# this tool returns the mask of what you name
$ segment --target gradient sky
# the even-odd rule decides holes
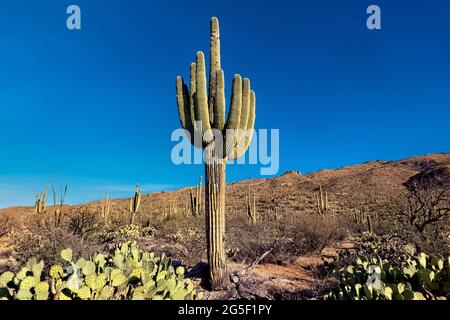
[[[250,77],[257,96],[257,128],[280,128],[280,174],[287,170],[298,170],[304,173],[324,168],[334,168],[376,159],[393,160],[421,154],[450,151],[450,2],[446,0],[420,1],[296,1],[226,0],[220,1],[74,0],[2,1],[0,11],[0,207],[33,203],[33,192],[39,191],[54,177],[58,183],[69,182],[68,203],[75,203],[97,199],[107,191],[115,198],[131,195],[135,182],[142,184],[144,192],[172,189],[196,183],[199,175],[203,174],[203,166],[174,166],[169,155],[175,143],[170,141],[171,131],[179,126],[175,95],[175,78],[179,73],[186,77],[197,50],[209,51],[209,17],[218,16],[221,23],[222,63],[225,72],[227,96],[233,74],[238,73]],[[260,165],[229,166],[227,181],[259,176]],[[66,27],[66,7],[71,4],[80,5],[82,13],[82,31],[69,31]],[[380,5],[382,12],[382,31],[366,29],[366,8],[371,4]]]

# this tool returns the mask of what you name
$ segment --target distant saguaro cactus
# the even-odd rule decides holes
[[[369,214],[367,217],[367,225],[368,231],[369,233],[373,233],[372,222],[371,216]]]
[[[195,217],[199,215],[201,211],[202,197],[202,176],[200,176],[200,180],[199,185],[194,188],[190,188],[190,193],[191,211],[193,216]],[[194,193],[195,190],[195,195]]]
[[[251,193],[250,186],[251,185],[248,185],[247,200],[247,214],[252,224],[257,224],[257,218],[256,203],[256,199],[255,195]]]
[[[105,225],[108,225],[110,210],[110,204],[108,192],[107,191],[106,196],[104,203],[101,204],[101,211],[103,220]]]
[[[319,215],[324,215],[328,213],[328,208],[329,210],[328,203],[328,194],[325,190],[325,193],[323,193],[322,188],[323,187],[319,186],[319,190],[316,194],[317,206],[317,211]]]
[[[354,220],[357,225],[363,225],[367,220],[367,214],[364,208],[360,209],[358,209],[356,208],[354,212]]]
[[[135,216],[138,211],[139,212],[142,195],[139,185],[136,185],[136,189],[134,197],[130,198],[129,210],[131,215],[130,223],[133,224],[135,223]]]
[[[212,289],[223,287],[227,277],[224,240],[225,236],[225,187],[226,165],[227,160],[234,160],[245,154],[252,138],[255,119],[255,107],[256,103],[255,92],[251,90],[249,79],[242,79],[240,75],[235,75],[233,79],[231,102],[228,119],[225,118],[225,103],[224,72],[221,68],[219,20],[213,16],[210,23],[210,48],[209,89],[207,93],[206,69],[204,53],[200,51],[196,53],[196,61],[190,65],[190,89],[184,82],[181,76],[177,77],[176,82],[178,110],[181,124],[190,138],[193,145],[205,149],[205,171],[206,175],[205,194],[205,200],[207,251],[209,266],[209,273]]]
[[[36,197],[35,204],[35,213],[40,214],[41,214],[44,212],[48,197],[48,189],[46,188],[43,192],[38,193],[34,196]]]

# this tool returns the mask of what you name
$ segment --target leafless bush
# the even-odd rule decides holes
[[[100,218],[98,214],[90,209],[85,207],[77,208],[71,210],[69,217],[69,230],[73,232],[74,234],[79,236],[81,239],[85,239],[89,238],[89,236],[102,229]]]
[[[261,223],[254,225],[235,221],[236,225],[232,225],[228,227],[228,254],[234,261],[241,261],[250,262],[260,256],[265,252],[271,249],[273,250],[264,258],[264,262],[283,264],[291,263],[298,256],[320,251],[327,245],[344,239],[348,233],[347,222],[333,216],[324,217],[313,214],[299,216],[291,222],[287,224],[284,220]]]
[[[405,201],[404,210],[408,222],[417,229],[418,232],[423,233],[426,227],[434,223],[450,218],[450,181],[444,181],[438,180],[432,176],[424,175],[418,180],[412,180],[407,183],[408,192],[403,197]]]
[[[7,235],[13,228],[15,224],[16,221],[15,220],[11,215],[7,215],[4,214],[0,215],[0,238]]]
[[[385,234],[393,235],[397,236],[406,241],[414,243],[419,250],[446,255],[450,253],[450,227],[449,223],[450,217],[450,179],[445,175],[438,175],[434,172],[430,173],[422,173],[410,179],[405,185],[407,189],[400,197],[387,197],[385,203],[384,209],[380,213],[382,217],[382,227]]]
[[[56,217],[51,213],[44,213],[40,215],[33,215],[26,221],[23,229],[12,234],[12,250],[14,259],[21,265],[33,257],[39,260],[44,260],[47,266],[60,262],[60,251],[66,248],[72,248],[74,253],[74,257],[85,256],[98,249],[93,243],[83,241],[81,237],[70,230],[68,220]],[[55,228],[55,218],[58,219],[59,226]]]

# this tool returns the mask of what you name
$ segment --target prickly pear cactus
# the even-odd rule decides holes
[[[107,300],[111,299],[124,300],[132,299],[137,300],[170,300],[201,299],[202,293],[194,289],[194,285],[190,279],[184,279],[184,268],[180,266],[174,268],[171,260],[164,255],[157,257],[152,253],[144,252],[138,248],[135,242],[127,242],[117,246],[112,254],[107,255],[99,253],[95,255],[88,260],[81,258],[74,262],[71,249],[66,249],[61,252],[62,259],[67,262],[67,266],[54,265],[50,268],[48,277],[43,279],[42,271],[44,267],[43,261],[39,262],[32,258],[17,274],[8,271],[0,275],[0,299],[35,300]]]
[[[408,257],[401,265],[393,264],[386,259],[382,259],[375,257],[371,257],[361,256],[357,258],[355,263],[339,270],[336,275],[340,283],[339,289],[332,292],[325,296],[325,299],[334,300],[445,300],[450,299],[450,256],[446,259],[439,256],[422,253],[417,255]]]

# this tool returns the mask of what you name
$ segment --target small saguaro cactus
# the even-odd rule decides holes
[[[364,209],[355,209],[354,215],[354,219],[356,224],[361,225],[365,224],[367,220],[367,215]]]
[[[110,204],[108,192],[107,191],[105,200],[101,205],[101,211],[103,220],[105,225],[108,225],[109,220],[110,208]]]
[[[139,211],[141,202],[142,194],[139,185],[136,185],[136,189],[134,197],[130,198],[129,209],[131,216],[130,223],[133,224],[135,223],[135,216],[138,211]]]
[[[55,227],[59,227],[59,226],[61,222],[61,218],[63,213],[63,209],[66,195],[67,195],[68,186],[67,184],[63,185],[61,185],[59,199],[57,198],[56,183],[55,181],[52,181],[53,206],[54,212],[54,221]]]
[[[278,206],[276,206],[274,210],[274,218],[276,222],[277,220],[277,222],[281,220],[281,214]]]
[[[373,233],[372,222],[371,217],[369,214],[367,217],[367,225],[368,231],[369,233]]]
[[[317,204],[317,211],[319,215],[324,215],[328,213],[328,208],[329,210],[328,203],[328,194],[325,190],[325,193],[323,193],[322,188],[323,187],[319,186],[319,190],[316,194]]]
[[[192,214],[194,217],[199,216],[201,212],[202,196],[202,176],[200,176],[200,180],[199,185],[194,188],[190,188],[190,194],[191,206]]]
[[[35,203],[35,207],[34,209],[36,214],[41,214],[44,212],[46,204],[48,197],[48,190],[47,188],[42,192],[38,193],[34,196],[36,197]]]
[[[226,120],[225,111],[225,81],[224,72],[221,68],[219,20],[213,16],[210,23],[210,62],[208,91],[204,53],[200,51],[196,53],[196,61],[190,65],[190,89],[185,83],[181,76],[177,77],[176,82],[178,111],[181,124],[194,146],[204,148],[205,156],[205,174],[206,178],[205,191],[206,232],[210,282],[213,289],[217,289],[223,286],[227,278],[225,247],[224,243],[225,233],[225,186],[226,164],[227,160],[234,160],[244,155],[251,141],[255,120],[255,107],[256,103],[255,92],[251,90],[249,78],[242,79],[240,75],[235,75],[233,79],[230,109]]]
[[[248,185],[247,200],[247,214],[252,224],[257,224],[257,218],[256,203],[256,199],[254,194],[251,194],[250,185]]]

